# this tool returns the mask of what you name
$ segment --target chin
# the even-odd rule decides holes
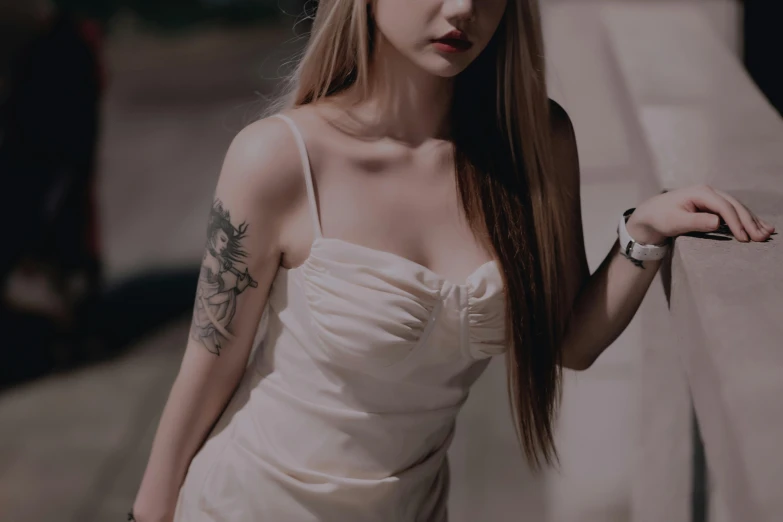
[[[467,68],[471,61],[467,56],[456,56],[453,58],[447,58],[437,54],[427,56],[418,61],[418,65],[423,69],[431,74],[444,78],[451,78],[456,76]]]

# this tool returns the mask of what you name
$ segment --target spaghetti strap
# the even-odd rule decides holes
[[[322,234],[317,203],[312,176],[311,168],[306,146],[302,135],[297,126],[291,118],[282,114],[276,114],[272,117],[277,117],[286,122],[294,135],[300,155],[302,166],[304,171],[311,217],[313,222],[315,237],[322,237]]]

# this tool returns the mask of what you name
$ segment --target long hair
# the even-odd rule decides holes
[[[503,20],[485,51],[456,78],[451,120],[455,151],[457,185],[467,219],[476,234],[487,235],[502,269],[506,290],[506,334],[510,348],[507,353],[508,391],[519,441],[532,468],[540,468],[542,459],[549,464],[558,459],[552,430],[561,392],[561,348],[567,316],[557,276],[565,271],[565,225],[563,215],[564,196],[553,175],[551,127],[545,77],[541,22],[536,0],[509,0]],[[269,113],[315,102],[353,86],[365,94],[369,87],[369,70],[374,31],[366,0],[320,0],[310,39],[286,87],[286,94],[269,108]]]

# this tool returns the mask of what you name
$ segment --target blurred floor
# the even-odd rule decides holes
[[[205,218],[211,205],[213,193],[225,152],[238,131],[257,117],[285,71],[287,61],[302,43],[290,28],[272,27],[267,29],[215,31],[188,38],[144,38],[121,35],[115,38],[109,51],[112,78],[105,113],[104,143],[102,161],[101,211],[108,279],[117,280],[149,267],[176,266],[200,261],[205,237]]]
[[[154,264],[171,267],[197,263],[201,255],[205,218],[224,153],[234,134],[261,110],[255,91],[268,94],[296,42],[280,43],[294,38],[288,29],[261,32],[213,33],[187,42],[138,40],[120,37],[112,44],[113,84],[106,108],[101,196],[107,271],[114,282]],[[0,520],[12,522],[92,522],[121,520],[133,500],[166,395],[177,370],[186,339],[187,317],[147,338],[127,354],[112,361],[66,375],[52,377],[0,395]],[[629,522],[638,389],[639,329],[636,319],[591,370],[578,374],[567,372],[563,408],[557,437],[562,461],[560,469],[533,476],[523,462],[512,430],[506,396],[503,360],[495,360],[477,384],[461,416],[450,456],[453,476],[451,515],[453,522],[494,521]],[[637,202],[639,176],[644,175],[644,147],[604,47],[595,2],[577,2],[566,10],[557,5],[546,12],[553,94],[571,113],[578,136],[583,169],[582,192],[584,227],[591,270],[595,270],[614,242],[617,216]]]

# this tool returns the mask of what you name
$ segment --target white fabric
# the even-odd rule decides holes
[[[308,259],[296,269],[279,269],[268,298],[266,329],[237,391],[203,448],[194,458],[180,492],[175,519],[179,522],[445,522],[449,481],[447,449],[451,441],[457,413],[467,397],[469,389],[487,365],[490,356],[505,352],[503,280],[496,260],[478,267],[463,284],[454,284],[420,264],[394,254],[322,236],[306,148],[297,127],[290,118],[280,115],[292,128],[302,155],[315,234]]]

